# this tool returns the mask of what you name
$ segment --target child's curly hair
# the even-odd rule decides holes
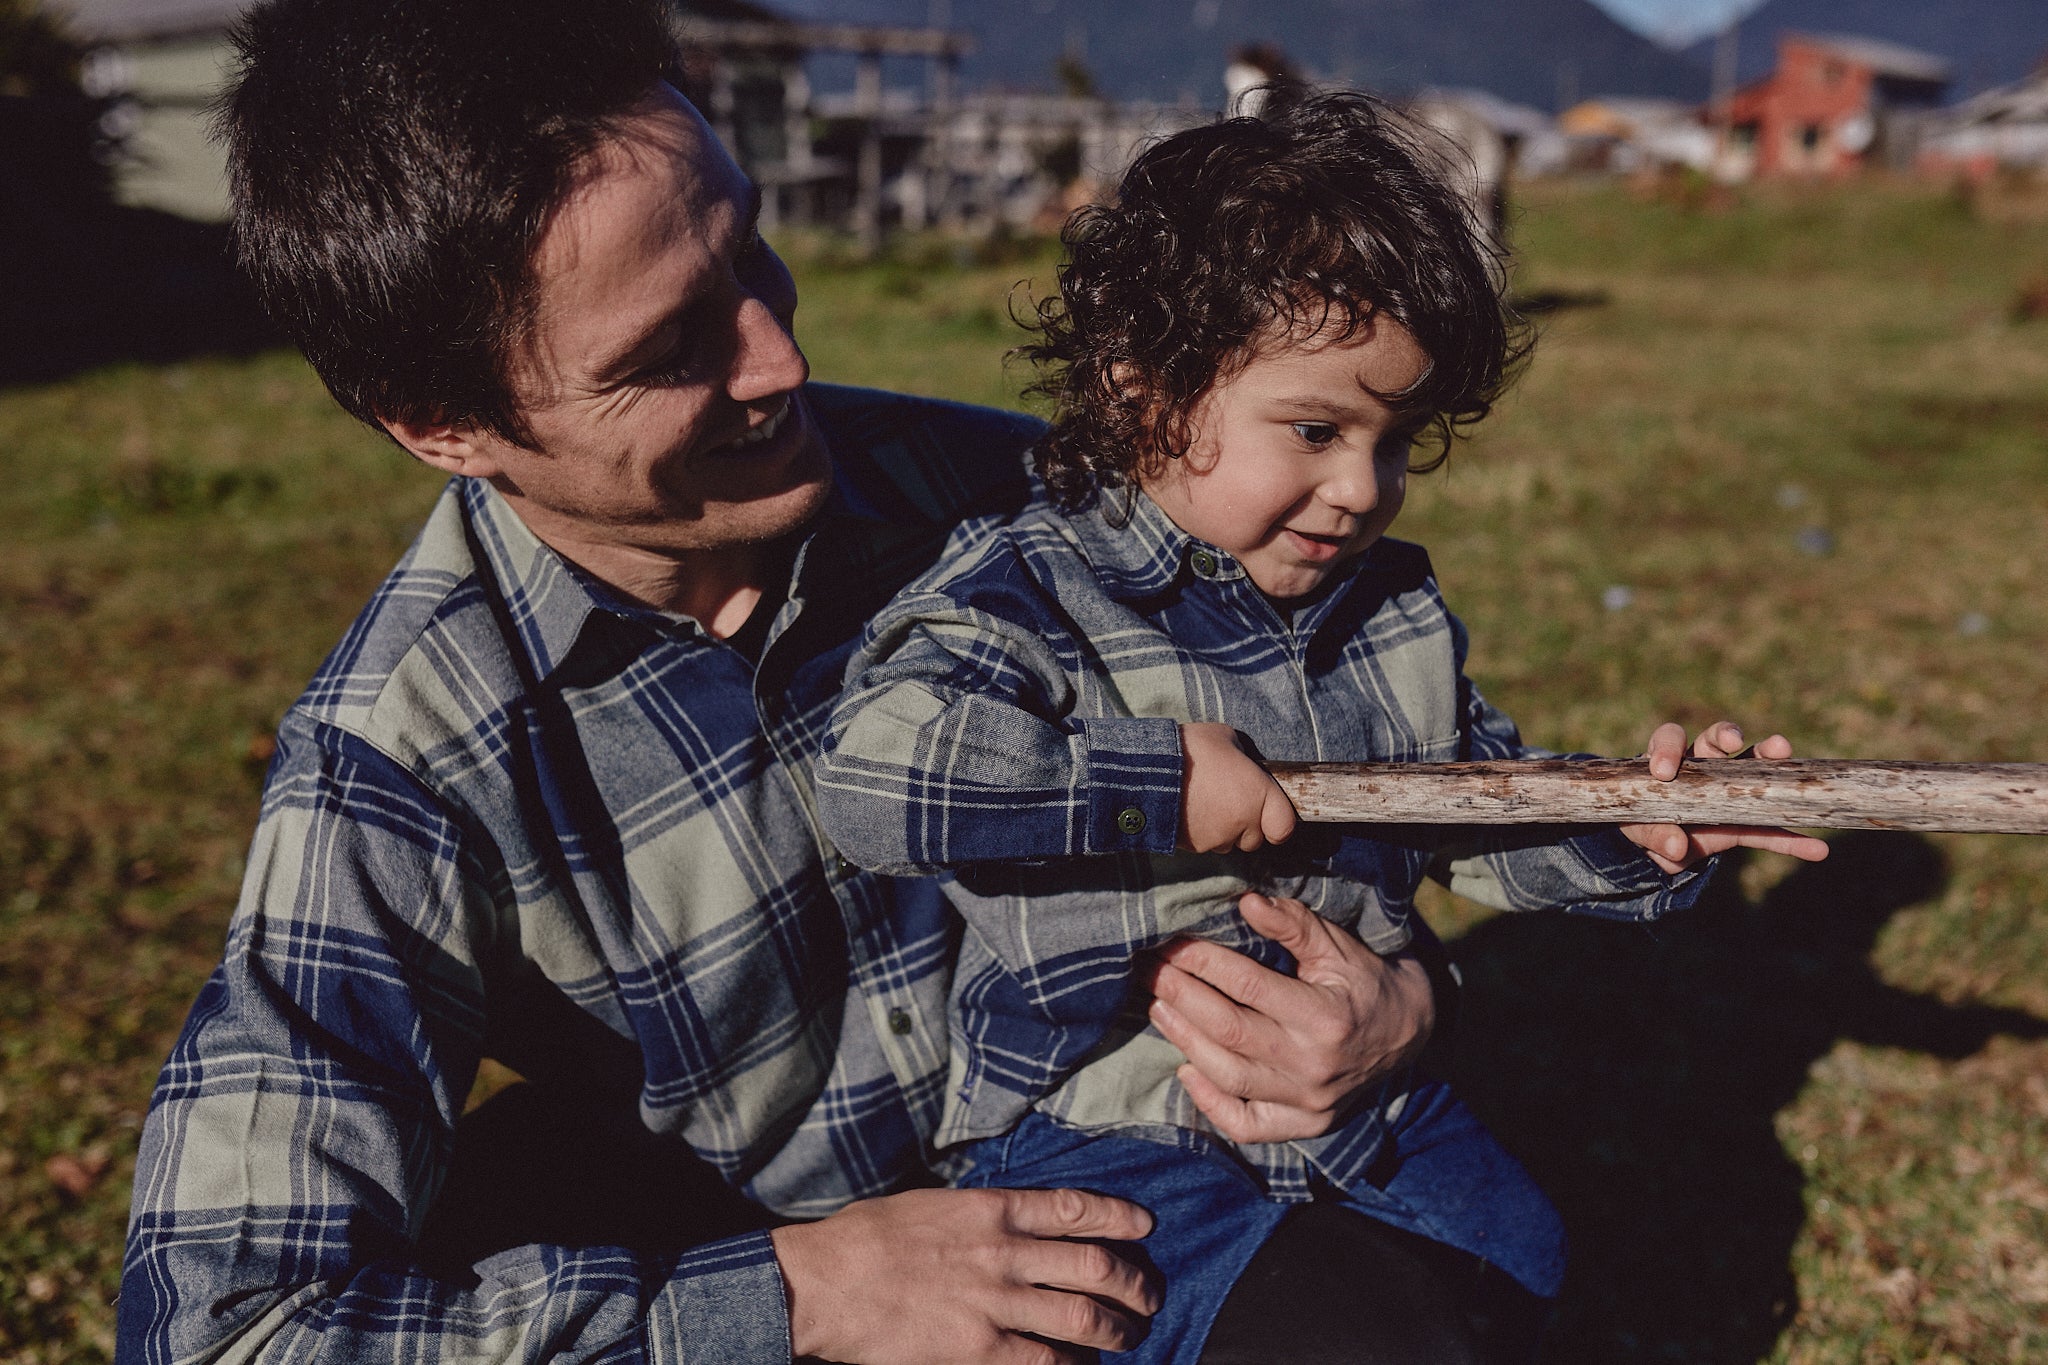
[[[1172,136],[1149,147],[1126,173],[1114,204],[1079,209],[1065,224],[1058,293],[1037,303],[1027,324],[1039,337],[1016,351],[1040,368],[1031,390],[1055,400],[1051,430],[1036,446],[1039,471],[1056,501],[1074,507],[1100,487],[1125,487],[1191,447],[1195,406],[1213,384],[1239,368],[1268,329],[1346,338],[1378,313],[1403,325],[1430,359],[1424,375],[1404,392],[1376,396],[1420,419],[1436,450],[1417,472],[1441,465],[1457,435],[1488,413],[1532,345],[1530,330],[1503,302],[1504,256],[1447,181],[1448,153],[1383,102],[1355,92],[1306,94],[1263,118],[1232,118]]]

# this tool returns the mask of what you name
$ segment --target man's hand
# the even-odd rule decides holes
[[[1095,1241],[1130,1241],[1150,1233],[1152,1217],[1135,1204],[1074,1190],[920,1190],[856,1203],[819,1222],[780,1227],[770,1232],[788,1293],[793,1355],[869,1365],[1049,1365],[1092,1358],[1079,1348],[1124,1350],[1143,1337],[1142,1321],[1159,1309],[1159,1291],[1135,1265]]]
[[[1180,839],[1182,846],[1197,852],[1254,851],[1268,843],[1284,842],[1295,831],[1296,815],[1289,800],[1269,773],[1241,747],[1239,732],[1230,726],[1214,723],[1189,723],[1180,726],[1184,761],[1184,794]]]
[[[1383,958],[1296,901],[1247,893],[1238,905],[1250,927],[1287,948],[1297,960],[1298,976],[1287,977],[1217,943],[1179,939],[1162,950],[1150,981],[1155,997],[1150,1016],[1157,1029],[1190,1058],[1177,1074],[1194,1103],[1227,1137],[1240,1142],[1272,1142],[1319,1136],[1333,1128],[1356,1093],[1417,1055],[1427,1043],[1435,1017],[1431,987],[1421,964],[1406,954]]]
[[[1622,834],[1642,848],[1666,874],[1679,872],[1707,857],[1738,846],[1780,852],[1807,861],[1820,861],[1828,855],[1827,842],[1780,828],[1726,825],[1714,826],[1684,826],[1669,824],[1621,825]],[[1652,775],[1661,781],[1674,780],[1681,769],[1685,743],[1684,728],[1669,721],[1654,730],[1645,752]],[[1698,758],[1743,758],[1743,732],[1734,722],[1722,721],[1708,727],[1696,739],[1692,752]],[[1786,759],[1792,756],[1792,744],[1782,735],[1774,734],[1755,745],[1749,756],[1766,760]]]

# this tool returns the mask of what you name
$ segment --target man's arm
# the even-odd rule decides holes
[[[232,1344],[252,1358],[268,1360],[439,1358],[534,1361],[615,1353],[622,1359],[714,1358],[780,1360],[788,1352],[782,1281],[765,1232],[657,1257],[604,1247],[525,1246],[449,1272],[426,1269],[412,1250],[447,1169],[454,1129],[477,1065],[487,1004],[486,965],[506,924],[482,889],[490,875],[470,833],[395,764],[363,746],[301,725],[284,734],[224,962],[203,991],[163,1072],[143,1135],[119,1311],[120,1357],[142,1363],[193,1359]]]
[[[335,732],[287,726],[224,962],[206,986],[164,1070],[143,1136],[120,1304],[120,1358],[140,1362],[180,1362],[234,1347],[251,1359],[679,1360],[786,1361],[796,1336],[843,1360],[913,1360],[939,1342],[951,1361],[1014,1359],[1029,1332],[1108,1349],[1129,1343],[1157,1296],[1123,1259],[1070,1237],[1142,1237],[1150,1221],[1131,1205],[1072,1192],[1021,1192],[992,1214],[990,1191],[922,1191],[863,1202],[820,1222],[731,1237],[662,1254],[610,1246],[524,1245],[464,1266],[423,1265],[415,1248],[449,1168],[454,1133],[481,1051],[494,955],[516,951],[517,926],[487,892],[504,871],[490,867],[481,836],[383,756]]]

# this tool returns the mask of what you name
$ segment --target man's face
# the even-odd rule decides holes
[[[1415,383],[1427,365],[1426,355],[1406,330],[1389,319],[1374,316],[1350,336],[1282,334],[1261,338],[1242,367],[1216,381],[1195,405],[1191,449],[1141,477],[1141,486],[1181,529],[1235,555],[1256,587],[1282,601],[1309,594],[1386,532],[1402,507],[1414,417],[1396,412],[1375,394],[1399,392]]]
[[[809,369],[790,332],[797,296],[787,269],[755,232],[756,192],[695,111],[672,89],[659,85],[584,162],[544,232],[533,260],[538,302],[530,338],[509,366],[514,392],[534,442],[531,450],[478,433],[490,476],[543,538],[575,555],[578,546],[685,556],[759,544],[801,527],[820,508],[829,487],[829,456],[795,395]]]

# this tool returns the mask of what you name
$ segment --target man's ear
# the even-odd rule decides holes
[[[379,420],[392,438],[421,461],[450,474],[484,478],[495,477],[504,471],[499,456],[500,439],[479,428],[436,420],[399,419],[386,417]]]

